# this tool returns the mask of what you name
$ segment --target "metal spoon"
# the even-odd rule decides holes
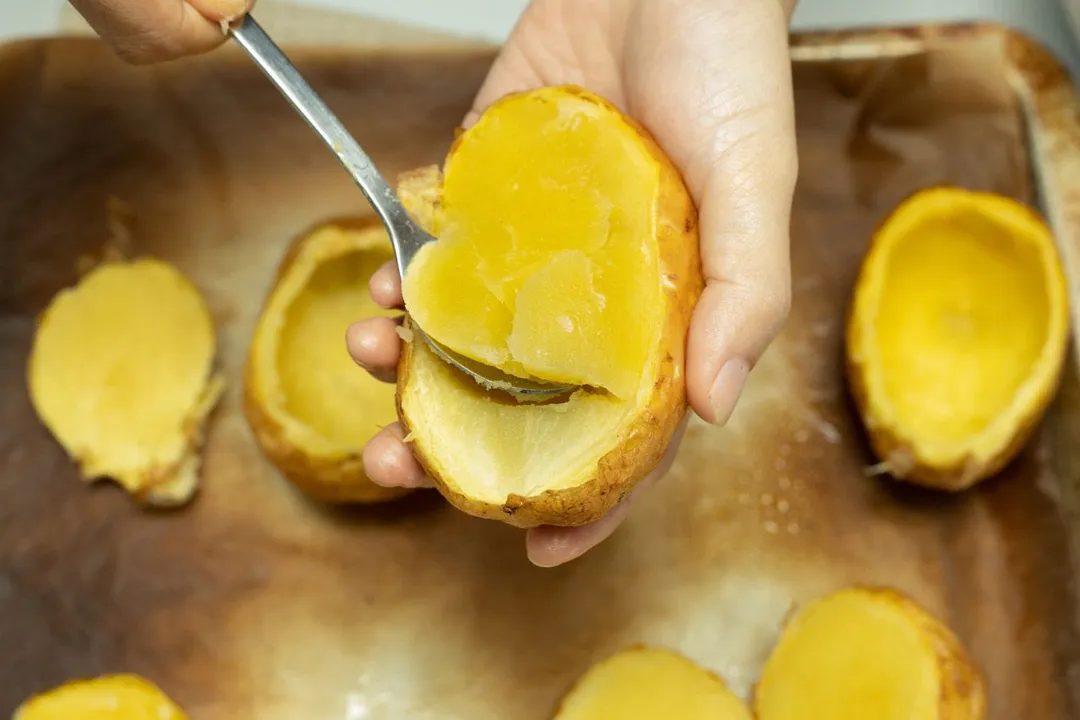
[[[330,148],[354,179],[386,227],[394,249],[399,274],[403,279],[406,269],[421,247],[436,239],[414,224],[392,189],[357,142],[252,16],[248,14],[239,22],[229,27],[229,32],[292,105]],[[527,400],[541,401],[571,392],[576,388],[566,385],[538,382],[513,376],[465,357],[438,343],[420,329],[413,327],[439,357],[486,388],[500,390]]]

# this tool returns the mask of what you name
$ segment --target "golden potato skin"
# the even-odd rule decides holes
[[[680,174],[646,130],[624,117],[624,121],[638,132],[660,171],[657,215],[659,268],[669,281],[662,286],[666,313],[659,351],[662,359],[650,395],[624,430],[617,447],[601,458],[591,479],[570,489],[550,490],[531,497],[510,494],[502,505],[475,500],[456,491],[441,474],[437,459],[426,457],[420,447],[412,445],[416,457],[439,491],[452,505],[469,514],[524,528],[546,525],[581,526],[602,518],[659,464],[676,429],[688,410],[684,367],[687,335],[692,313],[704,287],[699,250],[697,211]],[[399,180],[399,193],[405,206],[421,226],[434,234],[438,215],[438,188],[442,175],[437,167],[426,167],[404,174]],[[407,433],[411,432],[410,419],[402,403],[403,393],[410,381],[410,365],[415,351],[412,342],[405,342],[399,363],[397,398],[398,416]]]
[[[894,606],[917,627],[920,634],[932,640],[937,662],[937,670],[941,688],[939,720],[984,720],[987,716],[987,697],[984,679],[955,634],[921,605],[909,597],[892,588],[869,586],[849,586],[837,592],[865,594],[868,602],[882,603]],[[760,681],[755,685],[752,695],[752,701],[755,717],[759,717]],[[793,609],[789,614],[785,627],[795,618],[799,609]]]
[[[981,463],[972,458],[946,466],[934,466],[919,462],[912,446],[886,425],[864,421],[867,439],[875,455],[887,462],[889,475],[896,480],[935,490],[958,493],[968,489],[1003,470],[1027,443],[1038,426],[1043,413],[1055,395],[1051,393],[1026,416],[1023,423],[1017,427],[1010,442],[988,462]],[[845,354],[845,373],[854,403],[863,419],[873,417],[861,365],[848,350]],[[856,330],[848,329],[849,335]]]
[[[965,649],[951,629],[932,615],[921,605],[909,597],[891,588],[869,587],[859,587],[854,589],[872,596],[881,601],[897,606],[901,612],[919,626],[922,633],[934,640],[940,677],[942,682],[941,711],[939,717],[943,720],[983,720],[987,713],[987,701],[985,684],[982,676]]]
[[[478,501],[459,492],[446,482],[436,465],[414,444],[410,445],[418,461],[440,492],[452,505],[471,515],[504,522],[516,527],[527,528],[543,525],[578,526],[598,520],[629,494],[633,487],[659,463],[676,428],[686,411],[685,386],[675,379],[676,356],[666,355],[649,404],[643,409],[625,434],[621,445],[600,459],[594,477],[579,486],[558,490],[550,490],[531,497],[510,494],[502,505]],[[409,380],[409,367],[414,351],[413,342],[405,342],[398,371],[397,407],[405,432],[412,432],[402,403],[402,393]],[[657,411],[674,402],[676,410],[665,417]]]
[[[587,684],[595,682],[594,672],[610,672],[611,665],[631,656],[660,656],[677,661],[693,674],[705,677],[717,686],[729,698],[721,712],[723,717],[710,716],[714,720],[751,720],[750,707],[731,692],[727,682],[716,673],[698,664],[682,653],[672,648],[665,646],[637,643],[609,655],[595,662],[572,682],[570,687],[560,699],[551,720],[561,720],[572,712],[567,709],[574,698]],[[678,717],[669,709],[669,717]],[[612,712],[604,717],[615,717]]]
[[[412,489],[382,487],[370,481],[363,468],[362,453],[340,454],[333,456],[312,456],[289,441],[282,425],[266,411],[258,400],[254,374],[253,352],[244,367],[242,406],[245,417],[262,452],[296,488],[312,499],[331,504],[369,504],[386,502],[408,495]],[[275,288],[289,273],[308,241],[320,227],[330,226],[359,231],[381,229],[381,223],[374,217],[358,218],[336,218],[317,225],[300,234],[292,243],[280,263],[271,287]],[[272,289],[267,295],[260,314],[266,309],[273,293]]]
[[[118,673],[68,680],[57,686],[29,697],[15,709],[12,720],[78,720],[85,718],[122,720],[154,717],[160,720],[190,720],[186,712],[154,683],[138,675],[127,673]]]
[[[243,411],[261,450],[286,478],[306,495],[320,502],[335,504],[356,503],[365,504],[386,502],[407,495],[411,489],[378,486],[369,480],[363,468],[362,454],[342,455],[332,458],[310,456],[286,441],[280,424],[263,410],[254,398],[254,391],[245,374]]]
[[[845,320],[844,373],[848,388],[861,420],[868,442],[876,457],[887,463],[889,476],[896,480],[951,493],[959,493],[1002,471],[1029,441],[1056,395],[1064,374],[1064,354],[1056,369],[1052,382],[1027,409],[1014,428],[1010,441],[985,462],[969,456],[949,465],[932,465],[921,461],[915,448],[886,423],[879,422],[876,409],[870,399],[866,376],[868,365],[859,359],[857,348],[864,334],[867,321],[856,312],[862,279],[871,263],[875,261],[875,248],[883,239],[886,227],[901,208],[935,192],[956,192],[956,188],[941,186],[924,188],[902,200],[893,212],[880,221],[871,236],[871,246],[860,264],[855,288],[848,306]],[[1024,212],[1041,221],[1036,212],[1025,208]]]

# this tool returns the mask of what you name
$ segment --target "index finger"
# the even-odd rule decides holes
[[[395,261],[387,261],[369,278],[369,291],[374,301],[381,307],[385,309],[395,309],[403,307],[403,301],[400,277]]]
[[[134,64],[152,63],[206,52],[222,44],[226,37],[221,25],[242,16],[251,9],[255,0],[71,0],[72,5],[103,40],[111,46],[120,57]]]

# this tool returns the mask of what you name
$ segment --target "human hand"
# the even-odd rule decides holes
[[[797,165],[787,28],[794,0],[533,0],[497,58],[464,124],[468,126],[485,107],[503,95],[540,86],[574,83],[607,98],[649,129],[680,170],[698,206],[701,251],[706,287],[694,311],[688,338],[686,377],[690,405],[703,420],[720,425],[728,421],[749,372],[786,319],[790,301],[789,222]],[[665,461],[604,519],[576,528],[539,527],[526,532],[528,558],[547,567],[574,559],[609,536],[626,516],[629,504],[668,469],[682,432],[670,445]],[[396,423],[375,436],[364,449],[364,467],[372,481],[389,486],[430,486],[430,481],[404,442],[402,428]],[[347,333],[347,346],[355,361],[381,379],[392,381],[402,345],[391,318],[373,318],[354,324]],[[396,268],[388,263],[372,277],[372,297],[385,308],[402,307],[402,296]]]
[[[71,0],[72,5],[98,34],[124,59],[135,64],[141,64],[173,59],[212,50],[226,40],[220,24],[243,16],[254,4],[255,0]]]

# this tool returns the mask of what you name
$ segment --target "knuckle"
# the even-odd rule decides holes
[[[742,304],[745,309],[745,320],[747,329],[753,329],[757,335],[770,340],[777,334],[786,322],[791,310],[792,296],[789,281],[785,278],[772,278],[768,281],[758,282],[744,288]]]
[[[792,295],[789,281],[775,283],[763,299],[762,308],[763,322],[774,334],[785,323],[790,313],[792,300]]]
[[[146,65],[154,62],[155,56],[151,53],[142,45],[125,42],[121,42],[112,46],[116,55],[127,64],[137,66]]]
[[[131,33],[113,43],[114,52],[126,63],[137,66],[147,65],[173,59],[181,53],[169,42],[152,31],[136,33]]]

